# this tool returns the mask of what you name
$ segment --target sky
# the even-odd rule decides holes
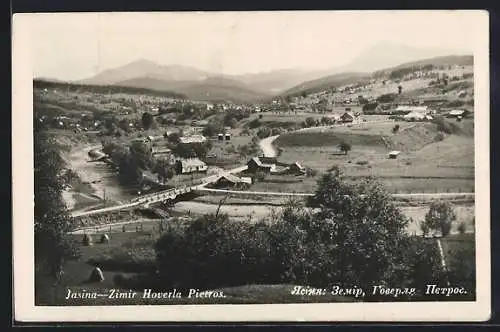
[[[67,80],[76,80],[90,77],[105,69],[116,67],[141,59],[146,59],[165,65],[183,65],[222,74],[242,74],[289,68],[316,69],[346,65],[355,57],[372,46],[383,43],[399,44],[418,47],[435,47],[471,51],[478,46],[476,42],[478,31],[474,20],[486,13],[479,11],[378,11],[337,12],[321,11],[286,12],[134,13],[67,13],[17,14],[14,18],[14,34],[16,19],[22,20],[29,25],[30,47],[34,76]]]

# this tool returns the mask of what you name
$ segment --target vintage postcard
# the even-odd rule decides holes
[[[354,11],[59,13],[15,14],[13,20],[13,218],[15,319],[22,322],[231,321],[484,321],[490,317],[489,16],[487,11]]]

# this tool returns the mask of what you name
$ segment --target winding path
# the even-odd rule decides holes
[[[262,139],[259,143],[259,145],[264,155],[264,157],[276,157],[276,151],[273,146],[272,143],[280,136],[278,135],[274,135],[276,136],[272,136]]]

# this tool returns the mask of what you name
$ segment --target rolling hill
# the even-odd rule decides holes
[[[118,82],[114,85],[146,89],[160,91],[173,91],[185,96],[190,100],[220,102],[222,101],[243,102],[247,102],[260,100],[270,97],[264,93],[252,90],[242,83],[234,80],[223,77],[211,77],[198,81],[168,81],[150,77],[140,77],[132,79]]]
[[[38,79],[33,79],[33,87],[40,89],[58,89],[75,92],[108,93],[146,94],[150,94],[164,97],[186,99],[187,97],[180,93],[169,90],[161,90],[149,89],[145,87],[115,85],[100,85],[80,84],[57,81]]]
[[[185,66],[174,65],[164,66],[158,64],[152,61],[142,59],[116,68],[105,70],[94,76],[74,83],[94,85],[110,85],[129,80],[146,77],[169,82],[172,81],[195,81],[202,80],[208,77],[212,74],[193,68]]]
[[[370,73],[366,72],[344,72],[323,77],[302,83],[284,92],[282,95],[287,96],[295,96],[304,93],[314,93],[324,91],[330,88],[349,84],[366,82],[372,78],[388,75],[393,71],[406,68],[419,67],[427,65],[442,66],[454,65],[463,66],[468,66],[473,65],[473,55],[448,55],[446,56],[442,56],[413,61],[381,69]]]
[[[284,92],[283,95],[288,96],[293,96],[298,95],[302,93],[313,93],[322,91],[326,90],[330,88],[364,81],[368,81],[371,77],[369,73],[349,72],[344,73],[336,74],[324,77],[310,81],[302,83]]]
[[[223,76],[189,67],[175,65],[163,66],[148,60],[139,60],[120,67],[107,70],[87,79],[76,82],[74,82],[81,85],[102,86],[116,86],[149,90],[171,92],[183,95],[192,100],[245,102],[263,99],[269,97],[266,93],[253,90],[244,83],[231,77]]]
[[[416,61],[409,62],[392,67],[382,69],[377,71],[372,74],[374,75],[378,75],[390,72],[396,70],[406,68],[416,67],[420,67],[428,65],[439,66],[447,66],[451,65],[466,66],[472,66],[474,62],[473,55],[449,55],[447,56],[442,56],[430,58],[425,59]]]

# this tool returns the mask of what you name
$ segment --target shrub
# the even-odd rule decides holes
[[[311,177],[313,177],[317,175],[318,173],[318,171],[309,167],[307,167],[306,170],[306,176]]]
[[[451,204],[445,201],[440,202],[433,202],[430,206],[429,210],[426,214],[424,222],[426,229],[431,230],[437,230],[441,232],[442,236],[446,236],[450,233],[452,222],[456,220],[456,215]]]
[[[262,172],[263,171],[259,171],[254,174],[254,180],[258,182],[262,182],[265,178],[266,177],[266,173]]]
[[[398,132],[400,128],[400,126],[401,125],[397,124],[392,128],[392,133],[394,133],[394,134]]]
[[[211,214],[194,220],[182,234],[166,234],[159,239],[155,246],[159,264],[159,275],[167,285],[176,285],[182,288],[196,287],[203,288],[212,288],[222,286],[232,286],[271,280],[278,281],[279,277],[273,276],[273,267],[271,263],[269,238],[266,225],[259,224],[253,225],[242,222],[233,222],[225,215],[215,215]]]
[[[259,119],[255,119],[251,121],[250,121],[248,125],[248,126],[250,129],[254,129],[257,128],[261,126],[261,121],[260,123]]]
[[[361,161],[356,161],[356,164],[359,165],[367,165],[369,162],[365,160],[359,160]]]
[[[440,132],[437,134],[436,135],[434,139],[436,141],[443,141],[444,139],[444,134],[441,132]]]
[[[460,222],[458,226],[458,232],[461,234],[465,234],[466,230],[466,226],[465,222]]]
[[[447,134],[451,134],[453,131],[453,130],[450,124],[441,116],[436,116],[433,118],[433,122],[436,124],[438,132],[439,131]]]
[[[263,127],[259,129],[256,134],[258,137],[262,139],[271,136],[272,131],[271,130],[271,129],[267,127]]]
[[[351,149],[351,145],[348,143],[344,141],[341,141],[338,146],[341,151],[345,154],[347,154]]]

